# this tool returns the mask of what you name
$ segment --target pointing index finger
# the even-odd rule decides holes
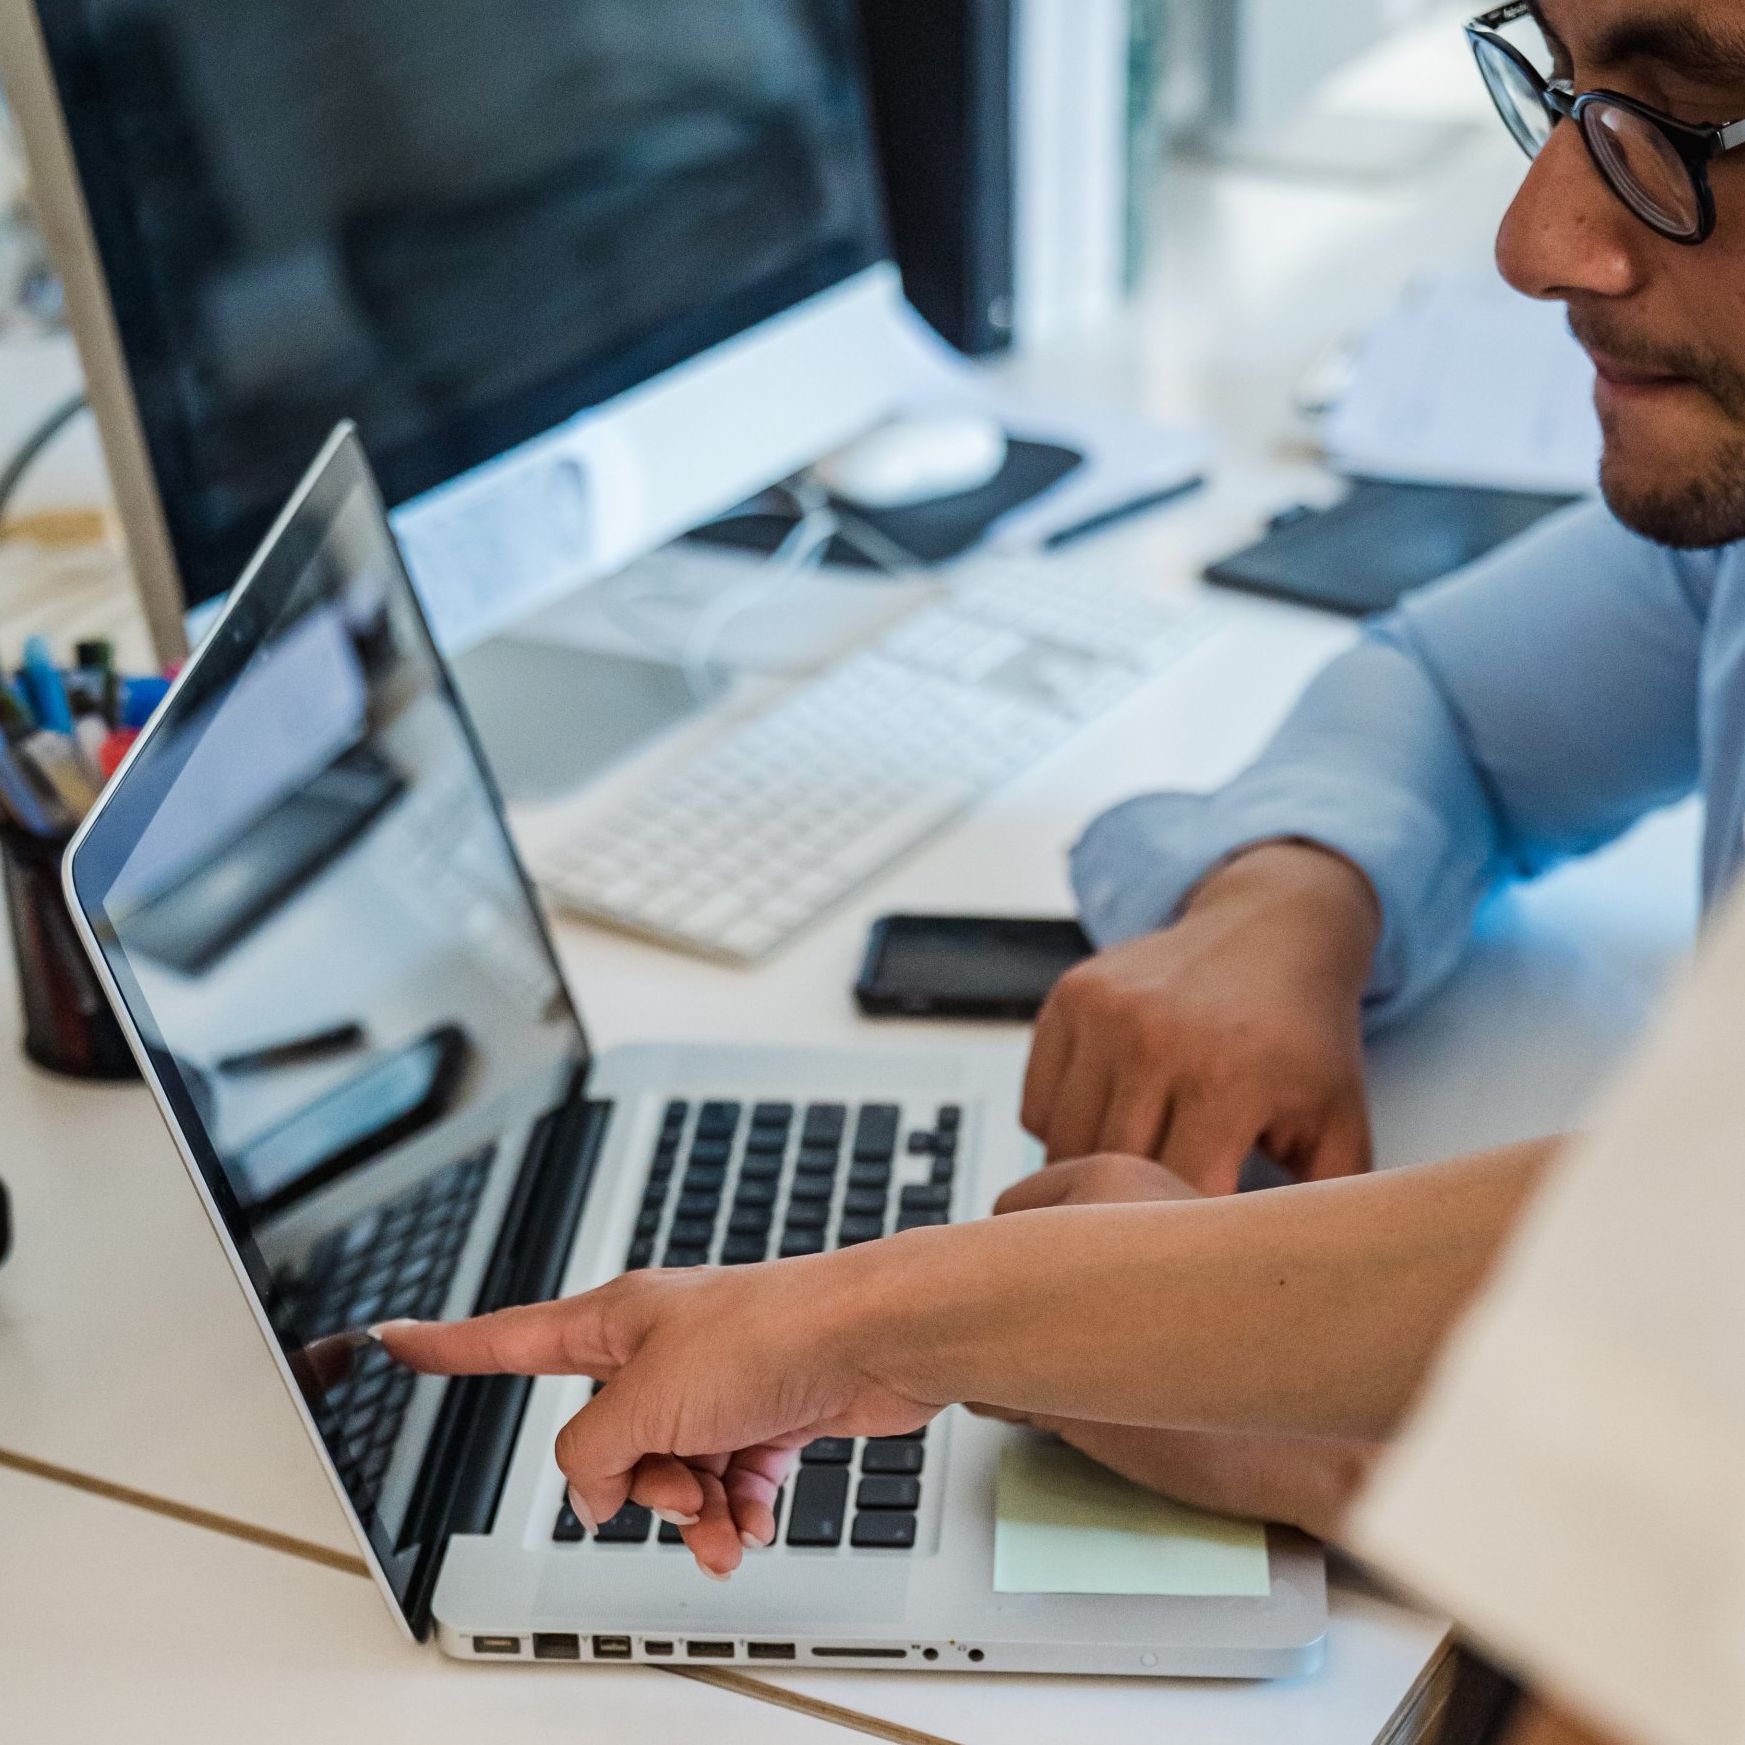
[[[470,1320],[448,1324],[399,1321],[370,1330],[395,1360],[421,1373],[441,1375],[582,1375],[600,1378],[613,1374],[620,1364],[608,1348],[604,1313],[594,1294],[565,1301],[507,1309]]]

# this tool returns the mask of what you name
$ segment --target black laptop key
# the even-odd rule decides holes
[[[886,1234],[883,1217],[850,1217],[843,1220],[838,1231],[838,1246],[849,1247],[879,1240]]]
[[[779,1158],[786,1152],[789,1132],[785,1129],[754,1129],[747,1138],[746,1151],[748,1156],[767,1156]]]
[[[949,1188],[954,1182],[956,1172],[955,1160],[948,1158],[936,1158],[931,1173],[931,1181],[934,1186]]]
[[[843,1208],[846,1217],[873,1217],[881,1220],[887,1208],[888,1191],[883,1189],[850,1190],[844,1197]]]
[[[566,1499],[561,1508],[554,1527],[553,1540],[560,1543],[580,1543],[585,1537],[585,1530]]]
[[[737,1128],[742,1112],[742,1106],[735,1102],[717,1101],[704,1104],[699,1115],[698,1134],[730,1134]]]
[[[787,1544],[798,1547],[836,1547],[843,1538],[848,1491],[849,1476],[846,1467],[811,1465],[802,1467],[796,1479],[787,1530]]]
[[[626,1260],[626,1272],[633,1272],[647,1269],[651,1266],[655,1250],[655,1243],[651,1240],[639,1240],[632,1245]]]
[[[807,1145],[803,1147],[797,1159],[796,1168],[799,1173],[812,1175],[825,1174],[834,1174],[840,1165],[840,1149],[833,1146],[827,1147]]]
[[[888,1190],[892,1177],[892,1166],[887,1163],[857,1164],[848,1173],[847,1184],[850,1190]]]
[[[853,1459],[854,1442],[850,1438],[821,1438],[808,1445],[801,1453],[801,1465],[846,1465]]]
[[[707,1249],[674,1247],[669,1245],[662,1258],[662,1267],[668,1269],[683,1269],[704,1266],[708,1261]]]
[[[827,1226],[829,1214],[828,1203],[796,1201],[789,1206],[786,1223],[788,1230],[822,1231]]]
[[[856,1507],[860,1510],[893,1510],[913,1512],[920,1506],[920,1479],[911,1476],[875,1474],[861,1479],[856,1496]]]
[[[804,1143],[834,1144],[839,1142],[846,1128],[847,1108],[839,1104],[815,1104],[808,1109],[803,1128]]]
[[[655,1519],[650,1510],[634,1503],[627,1503],[615,1516],[600,1525],[596,1537],[601,1544],[646,1544]]]
[[[726,1168],[720,1165],[694,1165],[687,1170],[682,1186],[685,1193],[718,1193],[725,1184]]]
[[[639,1238],[653,1237],[659,1233],[662,1216],[660,1208],[656,1207],[641,1211],[635,1230],[635,1235]]]
[[[676,1218],[683,1220],[713,1220],[719,1209],[720,1201],[719,1191],[689,1191],[680,1197],[676,1210]]]
[[[925,1459],[924,1445],[904,1440],[870,1440],[863,1453],[861,1465],[863,1473],[875,1474],[917,1475],[923,1470]]]
[[[713,1239],[714,1225],[712,1221],[701,1219],[677,1221],[671,1230],[669,1240],[672,1245],[683,1248],[707,1248]]]
[[[791,1124],[795,1111],[791,1103],[758,1103],[753,1112],[752,1122],[754,1127],[763,1128],[779,1127],[784,1129]]]
[[[688,1160],[694,1165],[724,1165],[730,1158],[732,1151],[731,1137],[699,1137],[692,1145]]]
[[[790,1192],[791,1200],[798,1203],[828,1204],[834,1196],[834,1181],[828,1177],[801,1176],[796,1178]]]
[[[735,1202],[736,1209],[743,1209],[749,1206],[772,1207],[777,1199],[777,1185],[772,1182],[742,1180],[738,1186]]]
[[[759,1236],[740,1235],[730,1237],[724,1245],[722,1255],[723,1264],[729,1266],[761,1263],[767,1256],[768,1240],[767,1234]]]
[[[962,1125],[962,1108],[956,1105],[945,1105],[938,1111],[937,1128],[941,1133],[956,1132]]]
[[[670,1547],[681,1546],[684,1544],[681,1530],[673,1524],[662,1522],[658,1536],[659,1545]]]
[[[768,1207],[749,1206],[736,1209],[728,1223],[729,1234],[735,1236],[767,1237],[773,1221],[773,1210]]]
[[[856,1549],[883,1549],[904,1550],[913,1549],[917,1539],[917,1519],[912,1513],[880,1512],[861,1513],[855,1520],[851,1543]]]
[[[928,1185],[910,1185],[901,1190],[900,1209],[905,1212],[920,1211],[944,1211],[950,1208],[950,1191],[946,1188]]]
[[[748,1154],[741,1164],[740,1175],[741,1182],[778,1182],[782,1173],[782,1161],[780,1155]]]
[[[780,1250],[781,1258],[788,1259],[807,1257],[824,1253],[825,1239],[822,1230],[791,1229],[784,1233]]]
[[[896,1105],[870,1104],[861,1109],[857,1125],[853,1152],[857,1162],[888,1161],[895,1154],[901,1119],[901,1111]]]

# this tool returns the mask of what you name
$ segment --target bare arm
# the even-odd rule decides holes
[[[905,1434],[957,1401],[1116,1422],[1337,1435],[1383,1434],[1403,1411],[1445,1330],[1474,1291],[1553,1151],[1543,1144],[1393,1175],[1305,1185],[1235,1200],[1141,1207],[1048,1208],[955,1228],[923,1231],[828,1256],[736,1269],[636,1274],[567,1302],[516,1309],[450,1327],[399,1324],[380,1331],[394,1356],[429,1373],[587,1374],[607,1384],[561,1433],[556,1454],[584,1518],[607,1519],[629,1498],[694,1523],[686,1539],[707,1569],[731,1572],[747,1543],[767,1543],[774,1530],[772,1505],[797,1449],[819,1436]]]
[[[1281,1189],[1267,1194],[1170,1204],[1046,1209],[920,1236],[909,1251],[871,1270],[852,1316],[857,1361],[893,1391],[932,1405],[974,1400],[1013,1409],[1124,1423],[1345,1436],[1383,1436],[1400,1418],[1445,1332],[1477,1288],[1554,1148],[1538,1143],[1419,1170]]]

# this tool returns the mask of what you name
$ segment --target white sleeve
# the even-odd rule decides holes
[[[1637,1745],[1716,1745],[1745,1739],[1745,898],[1731,907],[1649,1047],[1534,1205],[1490,1286],[1454,1339],[1409,1429],[1356,1515],[1354,1546],[1445,1610],[1538,1687]]]

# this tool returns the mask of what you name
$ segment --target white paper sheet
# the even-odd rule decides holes
[[[1568,330],[1561,305],[1535,302],[1514,292],[1496,275],[1465,275],[1438,280],[1421,287],[1369,334],[1359,349],[1350,386],[1323,426],[1322,437],[1330,459],[1343,472],[1378,478],[1503,488],[1587,493],[1596,489],[1602,437],[1593,404],[1594,368]]]

